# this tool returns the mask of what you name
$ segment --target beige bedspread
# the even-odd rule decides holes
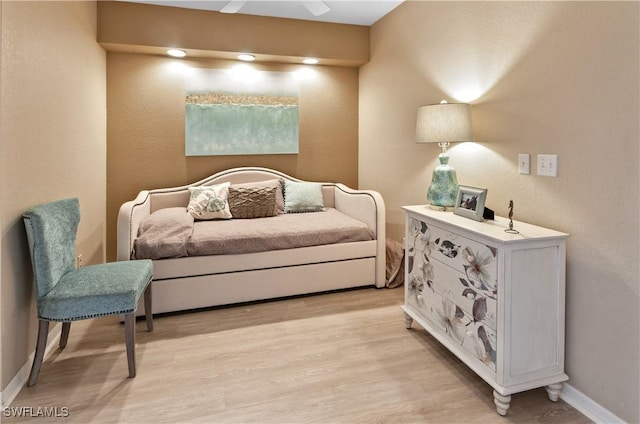
[[[134,250],[132,253],[132,259],[151,259],[174,258],[187,256],[187,244],[193,230],[194,219],[187,211],[185,207],[174,207],[161,209],[153,213],[144,219],[141,223],[138,231],[138,235],[134,243]]]
[[[219,221],[214,223],[208,222],[195,222],[193,232],[188,244],[188,254],[192,256],[216,254],[231,254],[246,253],[339,243],[372,240],[374,236],[365,224],[331,208],[323,212],[284,214],[273,217],[252,219]]]
[[[195,256],[248,253],[329,244],[373,240],[375,235],[365,224],[332,208],[328,208],[323,212],[283,214],[272,217],[263,218],[204,221],[195,221],[190,231],[185,231],[184,225],[177,231],[150,229],[154,226],[146,226],[148,233],[140,233],[135,243],[134,258],[139,259],[159,259],[163,257]],[[176,242],[175,238],[178,233],[184,238],[186,249],[177,254],[174,246],[178,245],[182,248],[183,244]],[[168,233],[172,235],[171,249],[162,248],[162,237]],[[172,256],[162,256],[163,249],[169,252]],[[154,234],[160,234],[159,240]],[[177,220],[184,224],[185,220]],[[171,220],[176,221],[174,216]]]

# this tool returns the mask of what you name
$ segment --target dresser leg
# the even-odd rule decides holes
[[[412,325],[413,319],[413,318],[406,313],[404,313],[404,317],[405,327],[408,329],[410,329]]]
[[[562,388],[562,383],[556,383],[545,386],[546,390],[547,391],[549,400],[556,402],[558,401]]]
[[[494,397],[494,402],[496,406],[497,413],[502,416],[505,416],[510,406],[511,399],[511,395],[504,396],[499,394],[494,389],[493,393]]]

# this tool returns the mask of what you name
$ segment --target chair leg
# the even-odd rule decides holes
[[[130,314],[125,314],[125,339],[126,345],[128,366],[129,372],[129,378],[132,378],[136,376],[135,349],[135,312]]]
[[[49,321],[44,320],[40,319],[39,322],[36,350],[27,386],[30,387],[36,384],[42,364],[46,347],[47,340],[48,336],[49,326]]]
[[[144,295],[144,299],[145,313],[147,328],[149,332],[153,332],[153,325],[152,302],[152,283],[150,282],[145,290]]]
[[[61,336],[59,346],[61,348],[67,347],[66,346],[68,339],[70,330],[70,326],[71,322],[63,322],[62,326]]]

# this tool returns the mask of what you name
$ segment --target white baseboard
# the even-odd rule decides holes
[[[22,389],[27,383],[30,371],[35,354],[35,349],[29,356],[27,360],[7,386],[0,394],[1,404],[2,408],[9,406]],[[49,333],[47,346],[45,350],[44,359],[46,359],[49,355],[58,345],[61,333],[61,325],[56,325],[53,330]]]
[[[624,423],[624,421],[608,410],[597,403],[587,396],[570,385],[565,383],[562,390],[560,397],[568,404],[596,423],[601,424],[613,424]]]

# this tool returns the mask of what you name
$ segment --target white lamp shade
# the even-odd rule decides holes
[[[457,103],[442,103],[419,107],[417,115],[416,136],[416,142],[421,143],[429,143],[473,141],[471,114],[470,105]]]

